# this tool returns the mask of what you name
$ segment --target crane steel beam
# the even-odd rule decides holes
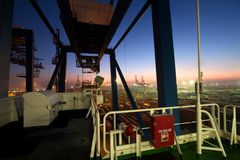
[[[57,75],[64,60],[66,52],[62,50],[57,63],[53,73],[47,87],[47,90],[51,90],[56,79]]]
[[[29,1],[42,20],[48,29],[54,37],[59,43],[62,47],[63,46],[62,42],[61,42],[53,28],[44,14],[40,7],[35,0],[29,0]]]
[[[99,53],[98,62],[98,64],[101,60],[104,54],[104,53],[112,39],[116,32],[119,26],[127,11],[132,1],[133,0],[118,0],[117,4],[112,17],[111,21],[109,25],[109,28],[103,43],[101,49]]]
[[[58,77],[57,90],[59,92],[65,92],[65,83],[66,75],[67,59],[67,54],[65,50],[65,53],[62,55],[64,56],[63,61],[61,65],[58,73]]]
[[[129,100],[131,104],[131,107],[134,109],[138,109],[137,106],[137,105],[134,99],[128,86],[126,81],[118,64],[115,58],[113,59],[115,62],[116,68],[118,72],[119,76],[120,77],[123,84],[125,90],[127,94]],[[143,119],[141,115],[142,114],[136,113],[136,117],[139,123],[140,127],[141,128],[145,128],[145,124]],[[145,139],[149,140],[150,138],[149,132],[147,130],[143,130]]]
[[[118,96],[117,87],[117,83],[116,78],[117,80],[116,71],[115,56],[115,52],[114,49],[110,55],[110,63],[111,79],[112,95],[112,106],[114,111],[117,111],[118,109]]]
[[[26,92],[30,92],[34,90],[34,75],[33,71],[34,61],[33,63],[34,55],[34,43],[33,45],[34,40],[33,35],[33,31],[31,30],[30,29],[25,37],[26,39]]]
[[[82,50],[79,47],[78,41],[76,37],[77,29],[74,22],[74,17],[73,19],[72,15],[69,2],[68,0],[57,0],[57,3],[59,7],[60,11],[60,18],[65,29],[67,36],[68,34],[69,43],[70,41],[71,46],[64,46],[67,52],[74,52],[80,64],[82,65],[82,61],[81,54]],[[67,28],[68,31],[66,31]]]
[[[54,83],[56,79],[58,73],[61,68],[62,71],[61,76],[60,78],[62,82],[63,80],[65,84],[65,80],[62,79],[65,78],[65,72],[64,70],[65,66],[61,66],[66,60],[66,53],[65,51],[62,51],[59,56],[59,59],[57,63],[51,78],[47,87],[48,90],[51,90]],[[47,18],[44,14],[37,2],[34,0],[29,0],[29,1],[42,20],[50,32],[53,36],[58,42],[62,49],[63,50],[65,50],[62,48],[64,48],[63,44],[57,35]],[[61,83],[59,87],[61,91],[65,88],[65,87],[66,86]]]
[[[9,58],[10,60],[11,46],[11,38],[13,15],[14,1],[12,0],[1,0],[0,3],[0,62],[1,66],[0,83],[0,98],[7,98],[8,96],[9,83],[10,63]]]
[[[99,51],[95,50],[88,49],[90,50],[81,50],[81,53],[98,54],[99,54]],[[75,52],[74,48],[70,45],[64,45],[64,47],[66,50],[66,52]],[[106,49],[104,54],[110,54],[112,51],[112,49]]]
[[[157,80],[158,98],[158,107],[173,106],[178,106],[178,101],[176,79],[175,63],[173,43],[172,29],[171,18],[170,8],[170,4],[169,0],[151,0],[153,28],[154,43],[155,53],[156,75]],[[175,122],[179,122],[179,115],[178,111],[174,111]],[[179,128],[180,127],[176,127],[175,129],[178,134]]]
[[[110,4],[113,5],[113,0],[110,0]]]
[[[34,90],[34,75],[33,71],[34,65],[33,58],[34,60],[34,45],[33,43],[34,39],[33,35],[33,31],[29,29],[25,29],[13,28],[12,31],[12,37],[24,37],[26,42],[25,46],[26,46],[26,79],[26,92],[30,92]]]
[[[113,50],[117,50],[116,49],[121,43],[125,38],[127,35],[132,29],[135,25],[145,12],[147,10],[151,3],[150,0],[147,0],[147,1],[141,9],[130,25],[119,40],[113,48]]]

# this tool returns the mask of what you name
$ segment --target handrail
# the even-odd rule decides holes
[[[240,109],[240,106],[236,105],[225,105],[223,109],[223,113],[224,127],[224,132],[227,133],[229,133],[227,131],[227,127],[226,123],[227,119],[226,112],[228,107],[229,109],[231,106],[233,111],[235,107],[236,108]],[[230,119],[229,121],[231,121]]]
[[[217,127],[218,132],[220,132],[220,126],[221,122],[220,113],[220,106],[218,104],[214,104],[214,105],[212,105],[211,111],[211,115],[214,115],[213,120],[217,120],[215,119],[219,120],[217,121],[218,122],[214,121]],[[217,117],[219,118],[216,118],[215,113],[215,105],[217,107]]]
[[[240,124],[237,121],[236,113],[236,109],[240,109],[240,106],[236,105],[227,105],[223,107],[225,108],[223,110],[224,126],[224,133],[226,134],[228,133],[227,128],[227,123],[225,122],[229,121],[232,122],[232,128],[231,132],[230,145],[234,144],[232,143],[236,144],[237,142],[237,124]],[[232,108],[232,115],[233,113],[232,117],[233,116],[232,120],[228,120],[227,117],[226,112],[227,114],[227,108],[231,108],[230,107]]]
[[[201,110],[201,114],[203,113],[207,115],[210,120],[211,123],[214,131],[216,135],[217,140],[219,145],[219,149],[217,146],[213,145],[213,147],[211,147],[201,146],[201,149],[210,150],[221,151],[224,157],[226,157],[226,154],[222,144],[218,130],[215,125],[215,123],[211,115],[208,111],[204,110]]]
[[[96,136],[96,146],[97,156],[100,155],[100,130],[101,125],[100,122],[101,124],[100,120],[100,116],[98,108],[94,98],[93,96],[91,99],[91,108],[93,120],[93,126],[96,130],[97,135]]]
[[[173,114],[173,110],[180,109],[191,108],[195,108],[195,105],[191,105],[187,106],[173,106],[169,107],[155,108],[140,109],[132,110],[127,110],[115,111],[111,111],[105,114],[103,120],[103,148],[106,153],[110,153],[106,146],[106,120],[109,115],[113,115],[127,113],[137,113],[135,112],[141,113],[146,112],[150,112],[150,114],[152,114],[156,111],[161,111],[165,113],[169,110],[171,114],[172,112]],[[218,104],[212,103],[214,104],[203,104],[201,105],[202,107],[217,106],[218,112],[217,118],[215,119],[218,119],[218,126],[220,129],[220,108]]]

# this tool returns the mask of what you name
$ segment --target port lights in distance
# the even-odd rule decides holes
[[[189,85],[193,86],[195,84],[194,80],[191,80],[187,83],[189,83]]]
[[[181,81],[181,84],[185,86],[188,85],[192,86],[196,83],[195,82],[194,80],[188,80],[190,81],[185,82],[187,81]]]

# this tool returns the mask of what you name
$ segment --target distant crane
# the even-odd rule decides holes
[[[77,79],[75,85],[75,89],[80,89],[81,88],[81,84],[79,79],[79,75],[77,75]]]
[[[142,75],[141,78],[141,83],[144,84],[145,82],[145,81]]]
[[[135,84],[139,84],[139,82],[137,78],[137,75],[135,75]]]
[[[61,50],[61,46],[60,45],[56,39],[56,38],[53,37],[52,40],[56,48],[56,52],[53,58],[52,59],[52,64],[56,65],[58,61]],[[58,29],[56,29],[57,36],[59,39],[60,35],[60,30]]]
[[[138,75],[135,75],[135,79],[134,86],[139,86],[148,87],[151,85],[149,83],[145,82],[144,78],[145,77],[141,76],[141,82],[138,81],[137,76]]]
[[[15,37],[13,36],[11,40],[11,47],[10,62],[13,64],[17,64],[21,66],[26,66],[26,42],[25,37]],[[33,63],[33,77],[35,78],[39,78],[40,71],[41,69],[45,69],[42,64],[41,62],[43,59],[38,58],[34,56]],[[25,70],[21,73],[17,74],[17,77],[26,78],[26,70]],[[34,50],[35,51],[36,51],[35,47]],[[22,30],[24,30],[23,28]]]

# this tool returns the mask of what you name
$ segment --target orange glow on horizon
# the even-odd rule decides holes
[[[211,81],[220,80],[240,80],[240,71],[204,71],[203,74],[203,80]],[[185,69],[187,70],[182,70],[178,72],[177,73],[177,79],[178,81],[182,81],[197,80],[197,73],[192,70],[194,69],[191,69],[192,71]],[[151,73],[151,71],[147,72],[149,73],[144,73],[138,74],[138,80],[141,80],[141,75],[145,76],[144,77],[144,80],[149,83],[153,83],[156,82],[156,77],[154,73]],[[128,83],[134,83],[135,79],[135,74],[130,74],[130,73],[126,76],[125,77]],[[102,76],[105,78],[104,83],[109,83],[111,82],[110,75],[106,75],[100,74],[100,76]],[[75,83],[76,81],[76,76],[70,77],[69,75],[68,79],[68,83]],[[95,76],[90,76],[82,79],[85,79],[83,80],[90,79],[88,80],[94,79]],[[121,82],[120,78],[118,78],[120,83],[122,83]],[[80,81],[82,80],[80,77]]]
[[[203,81],[221,81],[221,80],[225,81],[236,80],[240,80],[240,70],[223,70],[211,69],[213,70],[204,71],[203,69]],[[146,82],[150,84],[155,84],[156,82],[156,78],[155,71],[149,71],[145,73],[130,73],[130,72],[125,75],[124,75],[128,84],[133,84],[135,80],[135,75],[137,75],[139,81],[140,79],[141,81],[141,76],[143,76],[145,81]],[[191,80],[196,81],[197,79],[197,74],[194,68],[187,68],[185,69],[178,69],[176,70],[177,76],[177,81],[180,82],[184,81],[187,83]],[[16,78],[16,79],[10,81],[10,88],[25,88],[25,79]],[[66,77],[67,79],[66,86],[75,85],[77,78],[77,74],[71,74]],[[39,88],[44,87],[46,87],[48,80],[46,79],[35,79],[34,86],[35,87]],[[104,83],[105,84],[109,84],[111,83],[110,74],[98,74],[101,76],[105,78]],[[94,80],[94,79],[96,75],[94,73],[93,75],[85,76],[84,75],[83,80],[90,80],[90,81]],[[82,77],[80,74],[80,82],[82,82]],[[121,81],[119,77],[118,78],[120,84],[122,82]]]
[[[240,71],[218,71],[214,70],[216,71],[204,71],[203,74],[203,80],[211,81],[222,80],[240,80]],[[193,79],[196,80],[197,78],[197,74],[192,72],[192,73],[185,71],[181,71],[181,72],[177,74],[177,79],[180,81]]]

